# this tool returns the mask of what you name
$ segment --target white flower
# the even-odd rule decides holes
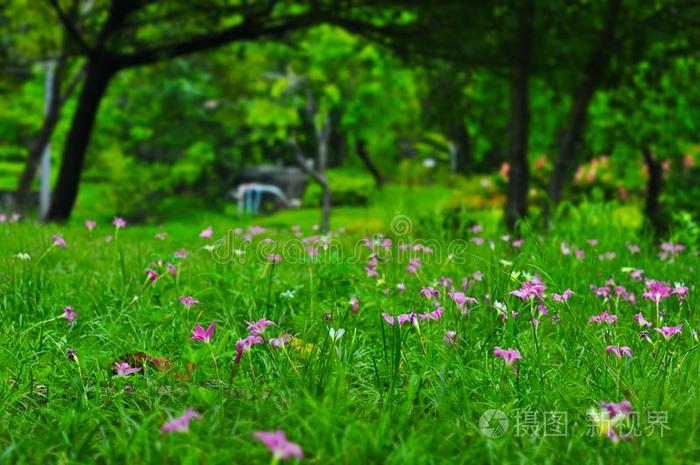
[[[290,289],[281,293],[281,296],[288,299],[293,299],[295,296],[295,291]]]
[[[503,302],[498,301],[494,301],[494,308],[498,311],[499,315],[502,315],[507,314],[507,310],[508,310],[506,306]]]
[[[329,334],[330,338],[334,341],[338,341],[345,333],[344,329],[340,328],[336,330],[335,328],[330,328],[329,330]]]
[[[28,253],[20,252],[21,253],[17,253],[14,257],[18,259],[23,261],[27,261],[31,259],[31,257]]]

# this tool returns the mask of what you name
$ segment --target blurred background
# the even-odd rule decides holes
[[[700,26],[700,1],[577,1],[364,1],[4,0],[0,12],[0,220],[41,218],[50,221],[121,216],[133,223],[157,224],[175,220],[205,221],[287,214],[291,223],[307,217],[324,229],[366,221],[368,212],[385,210],[399,204],[459,234],[481,213],[514,229],[524,217],[532,224],[544,228],[592,202],[609,204],[606,214],[618,215],[624,225],[665,234],[680,229],[697,242],[700,198]]]

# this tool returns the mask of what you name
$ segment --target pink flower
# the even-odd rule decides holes
[[[628,244],[627,247],[627,248],[631,254],[635,254],[640,253],[640,247],[637,245],[632,244]]]
[[[573,291],[570,289],[566,289],[561,295],[556,293],[555,292],[552,296],[554,301],[562,302],[566,302],[573,294]]]
[[[645,282],[647,287],[643,293],[643,298],[654,301],[657,305],[664,299],[669,297],[671,292],[671,288],[666,283],[652,279]]]
[[[383,311],[382,316],[387,323],[393,326],[395,322],[398,322],[399,326],[403,326],[406,322],[417,325],[419,316],[414,312],[407,314],[400,314],[394,317],[387,313]],[[421,319],[438,319],[441,315],[442,311],[439,309],[429,314],[425,314],[421,315]]]
[[[96,226],[96,222],[93,220],[88,220],[85,220],[84,224],[86,228],[90,231],[92,231]]]
[[[285,346],[285,344],[293,337],[288,333],[283,333],[282,335],[276,338],[272,338],[268,340],[268,341],[273,348],[277,349]]]
[[[235,359],[235,363],[240,363],[241,358],[244,351],[249,351],[253,345],[258,344],[264,344],[264,340],[261,336],[251,334],[251,335],[241,339],[236,342],[236,350],[237,354]]]
[[[353,296],[350,300],[349,302],[351,309],[352,313],[357,313],[360,309],[360,302],[357,296]]]
[[[213,230],[212,226],[208,226],[208,227],[199,233],[199,238],[202,239],[208,239],[212,237],[213,235]]]
[[[114,371],[115,371],[117,376],[129,376],[142,370],[142,367],[130,367],[128,363],[124,362],[120,363],[116,361],[113,366]]]
[[[512,247],[516,248],[520,248],[524,244],[524,240],[520,239],[512,242]]]
[[[53,244],[54,245],[61,248],[66,248],[67,244],[63,237],[59,235],[56,235],[52,236],[51,240]]]
[[[671,292],[673,294],[678,296],[678,299],[680,303],[684,302],[685,298],[689,292],[689,288],[680,283],[674,283],[674,287]]]
[[[600,323],[615,324],[617,320],[617,315],[610,314],[606,309],[605,311],[598,315],[594,315],[589,319],[589,323]]]
[[[112,224],[118,229],[122,229],[126,227],[127,223],[123,218],[119,217],[114,217]]]
[[[644,271],[641,269],[635,269],[630,273],[630,277],[635,280],[641,280],[643,276]]]
[[[145,272],[147,279],[147,283],[151,283],[155,281],[159,278],[159,274],[155,271],[151,269],[146,269]]]
[[[662,260],[666,260],[668,258],[672,259],[685,249],[685,246],[681,244],[675,244],[672,242],[661,243],[661,253],[660,251],[659,256]]]
[[[576,250],[575,251],[575,255],[577,259],[582,260],[585,258],[585,253],[583,250],[579,249],[578,249]]]
[[[189,296],[182,296],[178,298],[180,302],[186,309],[190,309],[191,307],[200,303],[198,300],[193,297]]]
[[[71,306],[68,306],[64,308],[63,317],[69,322],[73,322],[79,315],[78,313],[73,310]]]
[[[464,293],[452,290],[448,295],[461,309],[466,303],[474,304],[478,303],[477,299],[465,295]]]
[[[618,415],[626,415],[632,412],[632,407],[630,402],[626,400],[622,400],[622,401],[618,403],[606,402],[600,401],[599,405],[607,410],[610,417],[613,418]]]
[[[456,331],[451,330],[447,330],[444,335],[443,340],[448,347],[453,347],[456,342],[458,337]]]
[[[541,299],[544,297],[542,293],[546,288],[543,284],[526,281],[521,284],[521,288],[517,290],[512,291],[510,294],[518,297],[523,300],[527,300],[536,297]]]
[[[438,307],[435,311],[424,313],[419,315],[419,316],[422,321],[429,320],[439,320],[444,312],[444,308],[442,307]]]
[[[161,430],[162,433],[179,432],[185,432],[189,430],[189,424],[192,419],[200,419],[203,417],[189,406],[186,411],[182,416],[175,419],[162,425]]]
[[[623,355],[629,358],[633,357],[632,356],[632,352],[631,348],[627,346],[619,347],[613,346],[611,345],[606,347],[605,351],[609,354],[614,354],[618,358],[622,357]]]
[[[636,314],[635,313],[634,318],[638,323],[640,327],[648,327],[652,326],[652,323],[646,320],[641,312],[640,312]]]
[[[188,257],[188,252],[185,250],[179,250],[175,252],[174,251],[173,256],[174,258],[183,259]]]
[[[192,331],[192,340],[198,340],[203,342],[208,343],[213,335],[215,328],[215,323],[212,322],[206,330],[201,326],[196,326]]]
[[[428,299],[435,298],[439,296],[439,291],[431,287],[425,287],[427,288],[423,288],[419,291],[420,295]]]
[[[396,285],[396,287],[399,293],[401,293],[405,292],[406,288],[406,287],[405,283],[401,282]]]
[[[495,355],[493,356],[503,358],[507,367],[512,367],[514,363],[518,360],[522,359],[520,352],[516,349],[511,348],[507,349],[504,349],[498,346],[495,346],[493,353]]]
[[[275,326],[274,322],[266,318],[262,318],[255,322],[246,322],[248,331],[254,336],[262,334],[267,326]]]
[[[177,276],[177,269],[175,265],[171,263],[167,263],[166,266],[166,268],[171,275],[172,276],[174,277]]]
[[[275,458],[285,460],[292,457],[303,458],[303,453],[301,448],[298,444],[288,441],[284,432],[280,430],[272,432],[259,431],[252,434],[256,439],[262,442],[268,448]]]
[[[668,327],[670,326],[664,326],[661,328],[654,328],[655,330],[656,331],[663,335],[666,340],[668,340],[676,334],[681,334],[682,324],[678,324],[680,325]]]
[[[271,263],[276,264],[281,262],[281,256],[276,254],[270,254],[267,256],[267,260]]]

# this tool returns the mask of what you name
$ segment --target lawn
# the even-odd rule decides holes
[[[90,211],[80,210],[81,220],[64,227],[29,223],[0,224],[0,396],[0,463],[180,463],[191,464],[276,463],[278,459],[318,464],[567,463],[695,463],[700,456],[697,330],[696,287],[700,264],[695,251],[661,244],[620,223],[620,212],[609,206],[582,208],[545,236],[526,230],[522,240],[504,236],[490,212],[482,213],[484,232],[475,227],[456,237],[428,219],[446,194],[415,192],[383,209],[351,207],[335,211],[332,235],[323,238],[312,228],[318,217],[317,210],[290,211],[264,218],[239,220],[216,214],[185,215],[162,225],[115,227],[102,216],[92,232],[81,224]],[[291,444],[258,434],[282,430]]]

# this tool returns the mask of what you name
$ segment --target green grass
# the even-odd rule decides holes
[[[346,227],[348,232],[335,238],[342,248],[321,249],[318,260],[298,263],[300,243],[291,241],[290,225],[300,224],[307,238],[318,219],[318,210],[287,211],[258,220],[268,228],[247,247],[225,231],[257,222],[204,212],[184,215],[161,226],[129,226],[109,243],[102,238],[115,233],[103,216],[92,237],[80,224],[89,211],[66,227],[25,224],[0,224],[0,463],[114,463],[193,464],[270,463],[271,455],[252,435],[253,431],[281,429],[305,451],[303,463],[390,464],[694,463],[699,458],[700,398],[697,388],[700,360],[691,329],[698,329],[696,288],[700,263],[688,250],[671,262],[657,258],[657,245],[620,224],[613,206],[584,206],[549,234],[527,233],[522,249],[501,240],[494,222],[485,225],[494,248],[451,242],[450,233],[416,218],[410,235],[395,235],[390,226],[394,214],[433,216],[448,193],[441,189],[394,192],[368,208],[344,208],[334,211],[333,228]],[[601,401],[617,402],[628,398],[646,428],[649,412],[667,412],[669,430],[652,432],[617,444],[589,431],[587,412]],[[655,317],[655,305],[641,298],[645,283],[631,279],[623,267],[643,268],[647,277],[690,285],[690,294],[681,306],[675,296],[663,302],[667,325],[683,323],[682,333],[667,341],[652,329],[649,343],[642,339],[633,315],[640,310],[649,321]],[[282,351],[258,344],[235,365],[235,342],[246,335],[246,322],[264,317],[277,322],[264,333],[265,339],[288,332],[297,338]],[[542,316],[536,334],[529,320],[530,305],[508,294],[534,272],[547,284],[549,316]],[[441,320],[421,322],[420,328],[389,326],[380,313],[424,312],[434,307],[418,291],[429,284],[439,289],[444,312]],[[518,413],[533,412],[541,429],[544,412],[566,412],[566,436],[517,434],[513,426]],[[135,351],[166,358],[173,366],[163,372],[147,364],[144,374],[116,378],[109,369],[116,360]],[[476,270],[483,272],[483,282],[473,281],[466,294],[479,300],[464,317],[437,280],[446,275],[458,286]],[[394,240],[391,252],[379,249],[378,278],[368,277],[364,270],[371,252],[357,242],[365,234],[381,231]],[[406,274],[407,258],[396,246],[417,238],[432,239],[433,255],[416,252],[424,261],[417,274]],[[489,409],[502,410],[511,421],[504,437],[488,438],[479,429],[480,416]],[[601,286],[611,277],[637,295],[638,304],[597,298],[588,286]],[[186,433],[160,434],[160,426],[190,406],[203,415]],[[516,348],[522,353],[517,376],[492,354],[495,346]],[[210,346],[189,339],[195,325],[218,324]],[[588,319],[606,309],[619,316],[616,325],[591,325]],[[633,359],[617,359],[604,352],[607,345],[631,346]],[[562,255],[560,244],[564,240],[586,251],[584,260]],[[521,315],[504,323],[492,304],[499,300]],[[565,304],[552,301],[551,294],[571,287],[576,294]],[[72,325],[59,316],[67,304],[80,314]],[[186,311],[177,297],[194,295],[202,303]],[[153,284],[145,285],[145,268],[157,269],[163,275]],[[50,248],[52,233],[64,235],[68,248]],[[211,223],[216,231],[213,240],[198,239],[198,232]],[[455,330],[459,339],[452,348],[442,342],[446,330]],[[263,258],[274,248],[284,259],[274,267]],[[329,327],[347,330],[337,343],[328,336]],[[348,301],[353,296],[360,298],[360,311],[352,314]],[[184,248],[191,253],[186,260],[173,259],[172,252]],[[176,278],[163,269],[166,262],[177,264]],[[632,255],[625,244],[639,243],[643,252]],[[74,348],[80,363],[71,362],[64,352]],[[598,260],[597,255],[612,251],[618,255],[610,260]],[[202,247],[223,240],[213,254]],[[27,262],[13,256],[21,251],[32,255]],[[164,241],[152,237],[160,230],[170,233]],[[406,282],[406,293],[395,290],[398,282]],[[268,236],[278,242],[273,248],[262,240]],[[594,237],[600,241],[595,247],[585,242]]]

